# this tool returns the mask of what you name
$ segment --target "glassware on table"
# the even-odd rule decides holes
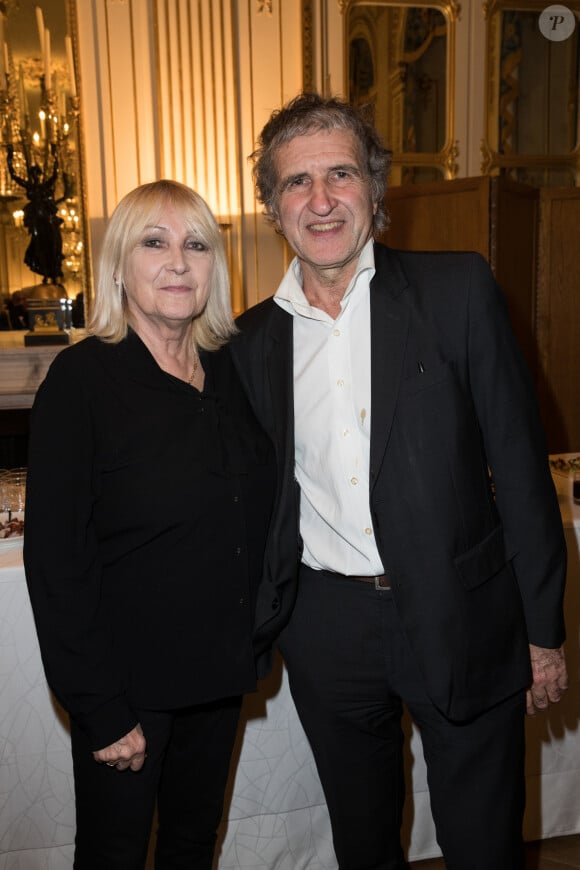
[[[26,468],[16,468],[0,472],[0,539],[23,535],[26,492]]]

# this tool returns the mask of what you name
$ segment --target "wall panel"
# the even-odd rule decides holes
[[[170,177],[193,186],[207,201],[222,223],[228,224],[227,239],[232,277],[234,309],[238,311],[273,292],[289,259],[285,246],[265,222],[255,199],[247,157],[255,147],[256,137],[271,112],[302,89],[302,4],[296,0],[101,0],[78,0],[82,93],[88,176],[88,208],[94,256],[98,256],[105,224],[118,200],[136,185],[160,177]]]

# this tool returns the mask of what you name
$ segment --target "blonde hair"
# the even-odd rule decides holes
[[[207,246],[214,259],[208,301],[202,313],[193,320],[192,333],[195,346],[207,350],[215,350],[227,342],[237,331],[232,317],[229,276],[223,239],[214,216],[203,198],[189,187],[173,180],[160,180],[139,186],[130,192],[119,202],[110,219],[104,239],[99,265],[98,284],[89,327],[90,332],[107,342],[116,343],[125,338],[130,324],[124,289],[123,276],[127,258],[146,226],[157,224],[161,211],[168,207],[176,208],[182,215],[188,230]]]

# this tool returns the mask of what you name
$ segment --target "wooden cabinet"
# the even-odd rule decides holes
[[[387,191],[387,207],[391,223],[380,239],[392,247],[407,250],[474,250],[486,257],[506,297],[514,331],[535,380],[550,452],[580,451],[580,398],[575,387],[580,374],[580,189],[541,189],[516,183],[505,177],[481,176],[427,184],[393,187]]]
[[[540,191],[540,204],[536,333],[539,361],[538,392],[551,452],[580,452],[580,190],[576,188],[545,188]]]

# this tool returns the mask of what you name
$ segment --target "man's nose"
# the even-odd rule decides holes
[[[332,197],[331,192],[325,179],[315,179],[312,184],[310,204],[313,211],[319,214],[327,214],[331,211],[335,204],[334,198]]]

